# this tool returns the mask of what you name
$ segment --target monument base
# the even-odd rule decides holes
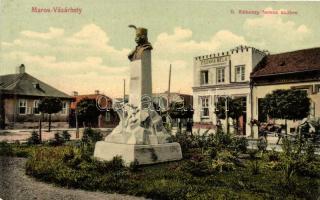
[[[117,143],[113,143],[102,141],[96,142],[94,153],[94,157],[100,160],[104,160],[108,161],[113,159],[113,157],[117,156],[121,156],[124,161],[126,166],[129,166],[131,162],[137,161],[139,165],[147,164],[151,164],[165,162],[169,161],[182,160],[182,155],[181,148],[179,143],[170,143],[151,145],[122,144]]]

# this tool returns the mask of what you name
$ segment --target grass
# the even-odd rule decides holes
[[[71,146],[61,146],[59,147],[38,147],[29,159],[27,163],[27,174],[47,182],[52,182],[60,186],[110,192],[114,192],[145,197],[155,199],[284,199],[316,199],[320,194],[319,188],[320,182],[319,178],[312,178],[305,176],[297,176],[294,184],[289,187],[282,181],[283,174],[281,170],[273,166],[274,161],[269,162],[266,157],[259,160],[260,166],[259,173],[253,175],[250,169],[251,160],[243,160],[245,167],[238,167],[237,165],[233,171],[224,171],[221,173],[214,171],[204,176],[197,176],[190,172],[188,166],[190,160],[186,159],[179,161],[139,167],[135,170],[122,166],[121,161],[117,160],[108,162],[99,162],[81,153],[81,149],[75,148]]]

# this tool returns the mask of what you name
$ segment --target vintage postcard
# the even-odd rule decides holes
[[[320,1],[227,1],[199,0],[60,0],[56,1],[42,0],[0,0],[0,200],[103,199],[250,199],[320,199]]]

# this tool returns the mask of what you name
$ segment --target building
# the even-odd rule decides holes
[[[38,122],[41,116],[38,107],[40,100],[45,97],[53,97],[60,98],[64,104],[61,112],[52,114],[52,127],[68,127],[69,110],[72,97],[39,80],[36,78],[25,72],[25,66],[22,64],[19,68],[19,73],[0,76],[0,94],[1,104],[0,106],[1,110],[0,114],[1,128],[34,128],[38,126]],[[48,116],[44,113],[44,121],[43,125],[45,126],[48,120]]]
[[[204,130],[207,129],[215,129],[218,122],[215,113],[216,105],[218,98],[222,98],[228,96],[232,98],[240,98],[243,106],[245,107],[243,114],[238,120],[240,125],[242,126],[239,132],[242,135],[251,135],[251,130],[248,123],[251,119],[250,112],[251,114],[251,101],[250,78],[250,74],[255,67],[267,53],[252,47],[243,46],[239,46],[226,52],[219,52],[207,55],[194,57],[194,84],[193,89],[194,129]],[[232,130],[232,123],[230,122],[230,126]],[[222,119],[222,124],[226,124]]]
[[[252,47],[240,46],[225,52],[202,56],[198,56],[194,58],[194,85],[193,89],[194,103],[194,128],[202,130],[209,129],[215,129],[217,124],[217,119],[214,112],[216,107],[217,97],[223,97],[240,98],[244,109],[243,115],[238,120],[240,127],[240,134],[249,136],[253,133],[249,124],[250,120],[256,119],[262,122],[267,120],[267,117],[262,114],[260,107],[261,101],[267,94],[277,89],[299,89],[307,91],[311,100],[310,117],[320,118],[320,48],[314,48],[276,54],[271,55],[265,51],[261,51]],[[287,129],[292,132],[299,123],[299,121],[289,121]],[[275,120],[274,122],[284,124],[283,120]],[[222,125],[226,128],[226,122],[222,120]],[[230,127],[234,125],[229,121]]]
[[[92,94],[78,95],[78,92],[73,92],[73,96],[74,100],[71,104],[70,125],[72,127],[76,127],[76,109],[79,102],[86,99],[92,100],[96,101],[97,109],[100,110],[100,114],[97,118],[95,124],[92,124],[92,126],[100,128],[115,127],[119,122],[119,118],[116,113],[112,108],[113,104],[113,100],[109,97],[103,94],[100,94],[99,90],[95,90],[94,94]],[[82,124],[79,119],[79,123],[78,126],[83,128],[83,124]]]
[[[261,121],[266,121],[266,116],[261,112],[260,105],[261,101],[268,93],[272,93],[273,90],[280,89],[297,89],[306,90],[311,100],[310,118],[320,118],[320,48],[310,48],[312,49],[307,49],[270,55],[266,56],[254,70],[251,76],[252,91],[253,95],[252,114],[252,118]],[[293,132],[300,122],[301,121],[288,121],[287,132]],[[282,120],[277,120],[277,123],[285,124]]]

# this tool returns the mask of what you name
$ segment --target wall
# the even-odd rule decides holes
[[[39,119],[42,116],[39,114],[18,114],[18,108],[19,98],[15,99],[16,98],[5,98],[4,102],[5,114],[5,123],[14,128],[15,124],[20,127],[24,125],[17,125],[20,123],[28,123],[26,122],[33,123],[38,123]],[[69,117],[69,113],[70,103],[71,102],[67,101],[67,111],[64,115],[60,112],[58,113],[52,114],[52,122],[67,122]],[[27,105],[32,111],[33,113],[33,104],[34,100],[39,100],[34,98],[30,98],[25,100],[27,100]],[[47,114],[44,114],[44,122],[48,121],[48,117],[49,118]]]

